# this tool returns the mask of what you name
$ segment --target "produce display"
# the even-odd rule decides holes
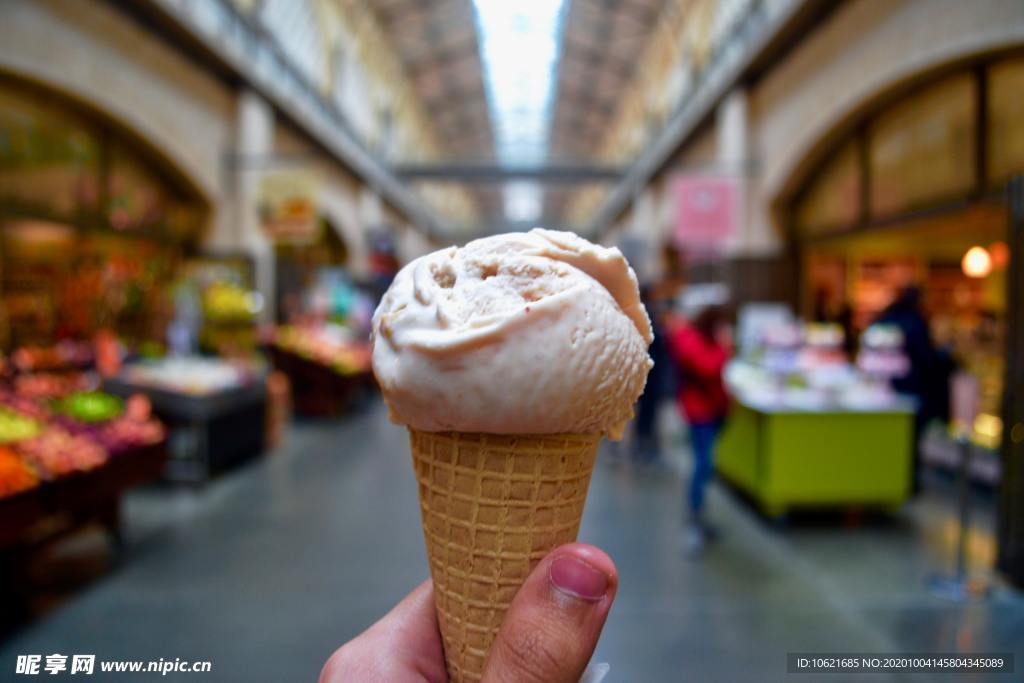
[[[12,364],[20,371],[41,371],[72,367],[82,368],[91,363],[93,359],[93,351],[91,345],[86,342],[63,341],[53,346],[24,346],[16,350],[11,357]]]
[[[202,297],[202,304],[204,316],[208,321],[216,323],[223,322],[252,322],[263,306],[259,293],[247,289],[230,282],[223,281],[210,284],[204,291]]]
[[[79,421],[87,423],[94,423],[108,421],[120,416],[123,411],[122,401],[117,397],[101,392],[96,391],[70,394],[57,403],[58,411]]]
[[[14,379],[15,392],[20,396],[31,399],[52,399],[62,397],[70,393],[83,390],[88,384],[88,379],[84,373],[75,372],[67,373],[36,372],[36,373],[20,375]]]
[[[8,390],[0,389],[0,408],[7,408],[16,413],[39,421],[47,421],[52,417],[52,412],[46,403],[16,393]]]
[[[370,347],[365,340],[357,339],[346,327],[329,324],[315,327],[297,326],[282,326],[276,329],[273,342],[275,346],[282,350],[328,367],[341,375],[352,375],[368,372],[370,368]]]
[[[41,424],[33,419],[6,408],[0,408],[0,444],[4,444],[32,438],[38,435],[42,430]]]
[[[165,436],[165,430],[163,426],[157,419],[149,418],[140,420],[127,415],[112,420],[101,426],[96,434],[98,441],[109,451],[114,455],[135,448],[160,442]]]
[[[96,441],[84,435],[74,435],[60,427],[52,426],[37,436],[17,443],[14,447],[15,451],[38,472],[42,479],[51,479],[78,471],[88,471],[105,463],[109,456],[107,450]]]
[[[0,447],[0,498],[36,487],[39,482],[37,475],[15,452],[5,447]]]
[[[0,498],[18,493],[70,474],[92,470],[105,464],[111,456],[158,443],[166,437],[163,424],[151,416],[151,407],[147,398],[140,395],[130,397],[127,401],[99,391],[78,391],[54,397],[50,391],[32,391],[55,378],[67,378],[73,375],[37,373],[16,376],[8,387],[0,387]],[[93,381],[78,372],[81,376],[80,385],[88,385]],[[21,391],[26,387],[30,389],[27,395]]]

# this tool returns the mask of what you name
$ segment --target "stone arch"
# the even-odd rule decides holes
[[[43,98],[56,106],[65,107],[96,127],[100,135],[113,137],[128,144],[170,184],[181,195],[202,208],[204,214],[208,215],[212,205],[212,189],[197,179],[187,163],[180,158],[174,145],[155,139],[91,98],[52,82],[0,67],[0,87],[6,86]]]
[[[794,114],[764,130],[762,134],[782,142],[771,143],[772,159],[766,159],[760,194],[776,217],[828,153],[864,118],[910,90],[959,68],[1020,50],[1024,45],[1024,10],[1009,3],[995,4],[982,1],[972,8],[972,3],[939,3],[931,11],[974,15],[975,21],[920,22],[919,6],[906,2],[887,4],[860,3],[852,11],[880,13],[885,17],[844,16],[845,21],[873,26],[858,37],[856,49],[861,54],[874,52],[871,68],[864,68],[862,60],[821,53],[824,48],[808,51],[804,63],[794,64],[786,79],[803,87]],[[824,47],[838,39],[833,36],[821,36]],[[786,97],[785,89],[771,96]],[[914,35],[906,33],[916,26]],[[847,27],[836,25],[837,32]]]

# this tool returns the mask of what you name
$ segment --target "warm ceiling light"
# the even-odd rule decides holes
[[[996,241],[989,246],[989,251],[992,258],[993,267],[997,270],[1003,270],[1008,266],[1010,258],[1010,251],[1008,245],[1003,241]]]
[[[983,278],[988,276],[992,270],[992,257],[986,249],[980,246],[974,246],[969,249],[963,257],[961,264],[964,274],[973,278]]]

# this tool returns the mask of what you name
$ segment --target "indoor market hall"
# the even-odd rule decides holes
[[[1010,0],[72,0],[3,0],[0,19],[0,680],[194,681],[689,682],[1016,680],[1024,669],[1024,105],[1024,4]]]

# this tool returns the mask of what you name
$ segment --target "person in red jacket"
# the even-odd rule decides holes
[[[699,551],[711,537],[711,531],[704,517],[704,505],[706,488],[712,477],[714,448],[729,408],[730,401],[723,379],[723,371],[730,354],[730,345],[725,339],[727,315],[722,305],[707,305],[689,321],[675,325],[669,335],[669,351],[680,375],[677,391],[677,406],[688,424],[694,459],[694,465],[688,492],[688,502],[691,526],[686,541],[691,551]]]

